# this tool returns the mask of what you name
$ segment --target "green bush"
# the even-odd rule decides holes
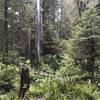
[[[51,81],[49,85],[48,83],[48,89],[46,94],[45,95],[44,99],[47,100],[67,100],[66,96],[62,94],[59,90],[59,88],[58,88],[56,83],[52,81]]]
[[[17,94],[14,92],[10,92],[4,95],[0,95],[0,100],[19,100]]]
[[[19,72],[19,68],[13,65],[7,65],[7,66],[1,63],[0,64],[0,86],[1,94],[4,93],[12,91],[10,90],[15,90],[16,88],[17,85],[18,87],[18,82],[19,78],[18,74]]]

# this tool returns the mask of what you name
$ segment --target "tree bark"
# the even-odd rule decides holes
[[[77,5],[78,9],[79,17],[81,17],[81,13],[80,6],[80,1],[78,0],[76,0]]]
[[[8,22],[6,21],[8,17],[7,11],[8,7],[8,0],[5,0],[4,7],[4,15],[5,19],[4,24],[4,29],[3,42],[3,56],[2,60],[3,58],[3,63],[6,63],[7,65],[7,61],[5,61],[5,55],[7,58],[8,52]]]
[[[60,30],[59,35],[60,33],[59,37],[62,36],[62,25],[63,13],[63,0],[61,0],[61,13],[60,17],[61,15],[60,22]]]

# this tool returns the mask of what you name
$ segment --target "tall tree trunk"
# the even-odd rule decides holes
[[[36,62],[36,66],[39,67],[40,59],[40,51],[41,53],[40,48],[40,39],[42,31],[41,27],[42,29],[41,24],[42,26],[41,19],[41,4],[40,0],[36,0],[36,27],[35,40],[35,56]]]
[[[59,37],[62,36],[62,25],[63,13],[63,0],[61,0],[61,13],[60,18],[61,16],[60,21],[60,30],[59,35],[60,33]]]
[[[78,0],[76,0],[78,10],[79,16],[80,18],[81,16],[81,12],[80,5],[80,1]]]
[[[8,22],[6,21],[8,17],[7,8],[8,10],[8,0],[5,0],[4,7],[4,15],[5,19],[4,24],[4,35],[3,36],[4,42],[3,46],[4,44],[4,50],[3,59],[3,63],[4,61],[7,65],[7,61],[5,61],[5,54],[7,58],[8,52]]]
[[[91,81],[93,84],[94,80],[94,73],[95,69],[94,71],[95,63],[95,54],[96,56],[95,43],[94,39],[93,37],[91,41],[90,39],[90,50],[91,48],[90,53],[89,66],[90,67],[91,67],[90,73],[91,75]],[[93,35],[94,35],[92,31],[92,20],[90,20],[90,34]]]

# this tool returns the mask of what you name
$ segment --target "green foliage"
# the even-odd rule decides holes
[[[7,56],[4,52],[5,52],[5,41],[3,45],[3,39],[4,41],[6,36],[2,36],[3,30],[3,28],[1,31],[0,36],[0,45],[1,43],[0,49],[3,52],[0,52],[0,61],[2,61],[2,53],[4,53],[5,57],[4,56],[5,64],[7,61],[8,65],[7,65],[0,63],[0,100],[18,100],[19,87],[20,83],[19,77],[20,75],[19,70],[21,66],[19,66],[19,67],[14,64],[18,64],[22,65],[24,63],[29,67],[30,71],[30,87],[25,98],[27,100],[36,100],[40,99],[47,100],[100,100],[100,89],[99,91],[100,85],[100,51],[99,46],[100,48],[100,16],[98,13],[96,8],[93,8],[85,10],[82,15],[77,24],[73,28],[73,30],[71,30],[71,23],[69,19],[62,17],[61,28],[62,28],[61,32],[63,36],[59,40],[59,33],[58,35],[60,29],[56,29],[61,25],[56,25],[60,22],[59,21],[55,21],[59,12],[57,8],[58,7],[57,0],[43,0],[44,3],[43,8],[43,14],[44,20],[43,18],[44,24],[43,22],[44,27],[43,40],[41,37],[40,39],[43,43],[43,55],[41,55],[41,59],[40,68],[37,70],[30,68],[31,65],[29,60],[26,61],[26,57],[30,50],[32,52],[28,55],[31,55],[33,61],[35,62],[34,55],[34,41],[30,39],[34,37],[34,34],[30,31],[34,31],[32,27],[36,25],[33,22],[33,15],[30,14],[33,12],[32,8],[29,4],[25,5],[26,11],[27,10],[25,14],[24,4],[22,0],[22,2],[18,1],[17,5],[16,5],[16,0],[10,4],[15,11],[19,11],[21,16],[17,21],[20,21],[19,26],[21,28],[17,29],[17,27],[17,26],[13,27],[12,24],[16,25],[15,24],[17,20],[13,19],[15,23],[13,23],[10,14],[8,19],[9,19],[11,26],[11,29],[8,29],[8,38],[9,41],[8,46],[8,52]],[[96,83],[92,84],[90,78],[85,81],[83,78],[87,78],[88,75],[90,77],[90,73],[89,75],[87,69],[83,70],[84,68],[88,68],[87,66],[92,62],[88,62],[90,61],[93,56],[94,58],[94,76],[95,82]],[[18,37],[14,36],[12,37],[13,33],[17,33],[19,39],[15,39]],[[23,5],[20,9],[20,7],[13,7],[18,5]],[[91,52],[91,48],[95,49]],[[73,31],[73,34],[71,34],[71,31]],[[30,46],[28,45],[32,45],[32,49]],[[92,68],[91,65],[88,67]],[[62,14],[66,12],[65,10]],[[12,29],[16,28],[15,30]],[[13,5],[14,2],[15,5]],[[32,43],[29,42],[31,41]],[[29,51],[26,50],[28,49]]]
[[[98,35],[99,36],[100,31],[99,26],[100,28],[100,17],[96,10],[96,8],[89,8],[91,9],[87,9],[83,14],[79,22],[73,29],[73,36],[77,38],[85,37],[88,38],[93,35]]]
[[[99,51],[100,43],[100,17],[97,11],[97,8],[92,8],[85,10],[80,19],[78,24],[73,27],[73,39],[69,40],[71,41],[71,40],[73,41],[69,43],[72,45],[70,49],[71,50],[70,55],[74,58],[76,63],[77,63],[77,65],[81,67],[82,71],[87,72],[88,72],[88,76],[91,77],[92,69],[94,74],[94,75],[92,74],[93,77],[97,77],[97,68],[99,71],[99,63],[95,63],[98,62],[100,59],[100,49]]]
[[[18,71],[19,71],[17,67],[14,65],[7,65],[7,66],[1,63],[0,64],[0,87],[1,93],[11,92],[9,91],[14,90],[15,90],[17,85],[19,84],[17,83],[19,79],[18,75]]]
[[[44,62],[46,65],[47,63],[49,67],[55,71],[59,69],[60,65],[59,64],[59,59],[57,55],[53,55],[49,54],[45,56],[44,57]]]
[[[4,95],[0,95],[0,99],[3,100],[19,100],[17,94],[14,92],[10,92]]]
[[[98,100],[100,97],[99,98],[100,91],[98,91],[96,86],[88,83],[84,83],[84,82],[80,84],[74,83],[68,83],[67,81],[56,79],[54,79],[49,82],[51,83],[48,83],[47,90],[46,94],[44,96],[45,99],[43,100],[47,99],[45,100]]]
[[[45,95],[45,100],[66,100],[67,99],[66,96],[63,95],[59,90],[59,88],[58,88],[56,83],[52,81],[51,81],[49,85],[48,83],[49,87],[48,85],[48,90],[46,94]]]
[[[63,58],[60,63],[60,68],[57,72],[57,74],[56,72],[57,76],[61,77],[61,78],[66,80],[67,81],[72,81],[81,77],[80,74],[81,76],[81,72],[79,66],[76,66],[73,60],[69,55],[65,54],[61,57]]]
[[[47,20],[45,23],[46,28],[47,26],[46,31],[49,33],[44,37],[46,37],[52,40],[56,39],[58,35],[56,35],[58,34],[54,32],[55,28],[55,25],[52,24],[52,22]]]

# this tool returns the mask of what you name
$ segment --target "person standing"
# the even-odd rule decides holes
[[[20,75],[20,87],[19,98],[24,98],[25,97],[27,92],[28,92],[30,84],[30,78],[29,69],[29,65],[30,61],[28,60],[24,63],[26,64],[21,64]]]

